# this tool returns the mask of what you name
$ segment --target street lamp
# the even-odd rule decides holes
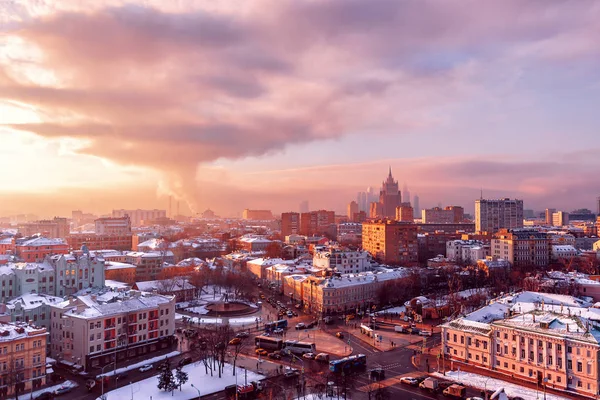
[[[111,364],[108,364],[103,367],[101,367],[101,373],[102,371],[101,377],[101,400],[106,400],[106,398],[104,394],[104,382],[105,378],[106,377],[102,376],[104,373],[104,369],[107,367],[111,366]]]
[[[196,387],[195,388],[194,384],[191,384],[191,388],[192,387],[198,391],[199,399],[201,396],[200,390]]]

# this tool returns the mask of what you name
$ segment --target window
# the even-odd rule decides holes
[[[482,355],[482,359],[483,363],[487,363],[487,357],[483,356]]]
[[[590,375],[591,375],[591,364],[587,364],[587,374]]]
[[[557,351],[560,351],[558,352],[562,351],[562,345],[561,344],[557,344]]]
[[[577,372],[583,372],[582,362],[581,364],[581,362],[577,362]]]
[[[508,354],[508,346],[506,345],[504,345],[504,354]]]
[[[94,323],[90,323],[90,329],[94,329]]]
[[[572,369],[572,360],[568,359],[567,362],[567,369],[570,370]]]
[[[498,353],[502,352],[501,351],[501,347],[500,344],[497,344],[496,351]]]
[[[552,365],[553,361],[553,356],[549,355],[548,358],[548,365]]]
[[[92,334],[90,336],[90,341],[93,341],[95,336],[96,335]]]
[[[471,337],[468,337],[467,340],[467,345],[470,346],[471,346],[472,340],[471,342]]]
[[[89,352],[91,353],[94,352],[94,346],[90,346]]]
[[[532,346],[533,346],[534,342],[534,340],[530,338],[529,341],[529,345]]]
[[[508,363],[506,362],[504,362],[504,368],[508,368]]]
[[[556,364],[558,368],[562,368],[562,358],[558,357],[557,359],[557,363]]]
[[[524,367],[520,367],[520,373],[524,373]]]
[[[497,338],[500,338],[500,331],[497,331],[496,334]]]
[[[96,351],[100,351],[101,350],[101,346],[99,343],[96,348]]]
[[[499,366],[500,366],[500,361],[498,360],[496,360],[496,365]]]
[[[572,347],[571,346],[567,346],[567,353],[572,353]]]
[[[488,343],[487,342],[483,342],[483,346],[484,350],[487,350],[487,345]]]
[[[552,349],[552,343],[550,342],[547,343],[547,348],[550,349]]]
[[[521,359],[525,359],[525,350],[523,349],[521,349]]]

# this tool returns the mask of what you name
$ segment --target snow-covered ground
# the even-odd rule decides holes
[[[200,317],[192,317],[188,319],[188,322],[196,324],[213,324],[217,323],[219,324],[227,322],[227,318],[222,318]],[[262,318],[255,316],[247,316],[249,317],[229,318],[228,321],[230,325],[244,325],[255,324],[257,317],[260,323]]]
[[[541,398],[543,391],[536,392],[536,390],[527,388],[511,383],[505,381],[484,376],[478,374],[460,371],[450,371],[452,372],[447,372],[445,376],[440,373],[431,374],[440,378],[456,382],[462,383],[468,386],[479,389],[497,389],[503,387],[506,394],[510,397],[514,397],[519,396],[526,400],[535,400]],[[546,400],[567,400],[567,398],[550,394],[546,394]]]
[[[148,364],[158,363],[168,358],[174,357],[182,353],[178,351],[174,351],[164,355],[151,358],[122,368],[119,368],[115,371],[111,371],[104,374],[98,376],[113,376],[116,372],[116,374],[120,374],[124,372],[140,368],[142,366]]]
[[[404,306],[398,306],[400,307],[395,307],[391,308],[376,312],[377,315],[380,315],[392,313],[399,313],[406,312],[406,307]]]
[[[58,389],[64,387],[72,387],[74,388],[78,386],[76,382],[68,380],[62,383],[33,392],[32,394],[28,393],[21,393],[19,399],[22,400],[28,400],[36,397],[40,395],[45,392],[53,392]],[[9,398],[11,399],[6,400],[13,400],[13,398]]]
[[[185,309],[185,311],[189,311],[188,312],[197,314],[204,315],[208,314],[209,310],[206,309],[204,305],[201,306],[191,307]]]
[[[205,365],[201,362],[184,366],[183,369],[188,375],[189,381],[182,386],[182,390],[176,389],[173,393],[160,390],[157,388],[158,382],[158,376],[154,376],[138,382],[124,386],[118,389],[107,393],[107,400],[120,400],[124,399],[143,400],[147,400],[151,398],[154,400],[187,400],[198,397],[198,389],[203,396],[223,390],[227,386],[236,384],[236,376],[232,376],[233,368],[231,364],[226,364],[221,378],[218,378],[218,374],[214,372],[214,376],[205,374]],[[248,382],[261,380],[266,377],[251,371],[247,371],[247,378]],[[244,369],[240,368],[236,368],[236,372],[238,383],[243,383],[244,379]],[[194,387],[190,386],[194,383]]]

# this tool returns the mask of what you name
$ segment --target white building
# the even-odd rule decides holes
[[[127,216],[112,218],[100,218],[95,220],[95,233],[99,234],[122,235],[131,234],[131,219]]]
[[[506,198],[504,199],[494,200],[480,199],[475,201],[475,228],[477,232],[485,232],[494,233],[502,229],[523,228],[523,200],[513,200]]]
[[[343,274],[364,272],[371,269],[370,256],[368,252],[364,251],[345,251],[332,248],[330,248],[323,251],[315,251],[313,258],[313,266],[318,268],[327,269],[331,269],[335,272]]]
[[[484,259],[491,254],[490,245],[484,245],[483,241],[471,240],[452,240],[446,242],[446,258],[452,262],[463,263],[473,263],[478,261],[476,260]]]
[[[49,330],[50,326],[50,306],[64,301],[64,299],[59,297],[44,294],[28,293],[15,298],[6,303],[7,310],[10,314],[12,322],[24,322],[31,323],[36,326],[41,326]]]
[[[84,251],[82,255],[73,254],[59,255],[53,256],[47,259],[52,265],[54,269],[54,277],[55,289],[53,295],[60,296],[70,295],[80,290],[93,287],[100,288],[104,287],[104,281],[105,277],[104,266],[105,262],[103,258],[95,257]],[[31,291],[22,291],[19,293],[28,293]]]
[[[562,259],[570,259],[578,256],[578,250],[574,246],[570,245],[552,245],[552,255],[553,259],[557,260]]]
[[[154,352],[174,345],[173,336],[175,332],[175,297],[165,296],[135,291],[127,292],[107,292],[100,296],[94,295],[79,296],[55,305],[51,305],[51,356],[59,361],[83,366],[86,371],[99,371],[99,367],[113,362],[116,353],[117,363],[124,362],[126,359],[146,354],[150,355]]]

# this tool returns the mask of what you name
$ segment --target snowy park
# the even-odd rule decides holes
[[[233,370],[233,366],[229,364],[225,364],[223,373],[221,378],[218,377],[218,372],[213,372],[213,376],[206,374],[205,365],[201,362],[187,365],[181,369],[188,374],[188,381],[182,386],[180,391],[178,387],[172,392],[158,389],[159,376],[154,376],[141,381],[132,383],[107,393],[106,400],[136,399],[145,400],[152,398],[154,400],[168,399],[175,400],[187,400],[203,396],[223,390],[227,386],[235,384],[244,384],[245,378],[249,384],[252,381],[260,381],[266,377],[251,371],[246,371],[242,368],[236,368],[236,376],[232,376]],[[173,370],[173,376],[177,372]],[[96,400],[101,400],[99,396]]]

